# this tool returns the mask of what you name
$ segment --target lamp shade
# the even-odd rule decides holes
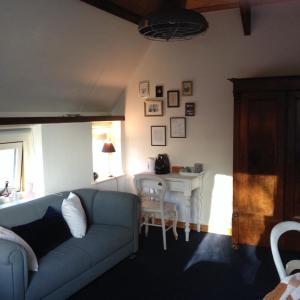
[[[102,150],[102,152],[109,153],[116,152],[114,147],[112,143],[110,142],[106,143],[104,143]]]

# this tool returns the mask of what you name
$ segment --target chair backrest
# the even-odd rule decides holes
[[[299,231],[300,233],[300,223],[292,221],[286,221],[284,222],[278,223],[277,225],[273,227],[270,238],[271,248],[272,253],[274,262],[280,278],[280,280],[282,280],[287,276],[288,276],[286,269],[283,264],[279,252],[278,245],[278,241],[281,235],[286,232],[289,231]]]
[[[156,175],[150,174],[138,174],[137,176],[136,174],[134,180],[136,189],[138,194],[141,198],[146,197],[147,197],[154,200],[159,201],[162,203],[164,200],[165,194],[167,189],[167,185],[166,181],[162,178]]]

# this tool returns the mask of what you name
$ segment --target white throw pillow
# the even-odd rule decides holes
[[[35,254],[32,249],[27,242],[15,233],[14,232],[10,230],[0,226],[0,239],[2,239],[10,241],[18,244],[24,247],[26,252],[28,265],[28,269],[32,271],[38,271],[38,262]]]
[[[76,238],[81,238],[85,236],[87,227],[86,215],[82,206],[80,200],[78,196],[71,192],[70,193],[68,197],[68,198],[63,200],[62,205],[62,214],[64,218],[68,225],[72,235]]]

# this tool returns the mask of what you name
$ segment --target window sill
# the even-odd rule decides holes
[[[0,209],[4,209],[5,208],[14,206],[31,201],[35,200],[44,196],[46,195],[41,194],[33,194],[29,196],[24,193],[18,193],[17,195],[17,199],[13,199],[9,197],[0,197]],[[107,176],[100,177],[95,181],[90,184],[94,185],[101,184],[101,183],[118,180],[118,179],[123,177],[127,175],[123,173],[120,174],[115,175],[112,177],[105,177]]]
[[[113,177],[106,176],[102,176],[97,179],[97,180],[92,182],[92,185],[94,185],[108,181],[113,180],[115,180],[124,176],[126,176],[126,174],[122,173],[119,174],[111,176]]]
[[[18,193],[16,199],[13,199],[9,197],[0,197],[0,209],[1,209],[17,205],[31,201],[39,198],[45,195],[39,194],[40,195],[34,194],[30,195],[26,195],[23,193]]]

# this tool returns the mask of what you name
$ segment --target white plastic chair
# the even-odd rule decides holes
[[[286,221],[284,222],[278,223],[277,225],[272,228],[270,239],[271,245],[271,249],[273,257],[274,262],[281,281],[282,280],[288,276],[295,270],[300,269],[300,260],[293,260],[289,261],[286,265],[286,267],[283,266],[283,263],[279,253],[278,246],[278,241],[281,235],[286,232],[289,231],[299,231],[300,233],[300,223],[292,221]]]
[[[176,206],[175,204],[169,202],[165,202],[164,200],[167,187],[166,181],[158,176],[150,174],[139,174],[135,176],[135,186],[138,194],[142,201],[141,206],[141,215],[140,232],[143,225],[145,228],[145,234],[147,237],[149,226],[162,227],[163,245],[164,250],[168,249],[167,248],[166,241],[166,232],[172,228],[175,239],[179,238],[176,229],[178,217]],[[166,229],[165,222],[165,218],[173,221],[171,225]],[[161,220],[161,224],[155,224],[154,218],[158,218]],[[150,224],[149,219],[152,219]]]

